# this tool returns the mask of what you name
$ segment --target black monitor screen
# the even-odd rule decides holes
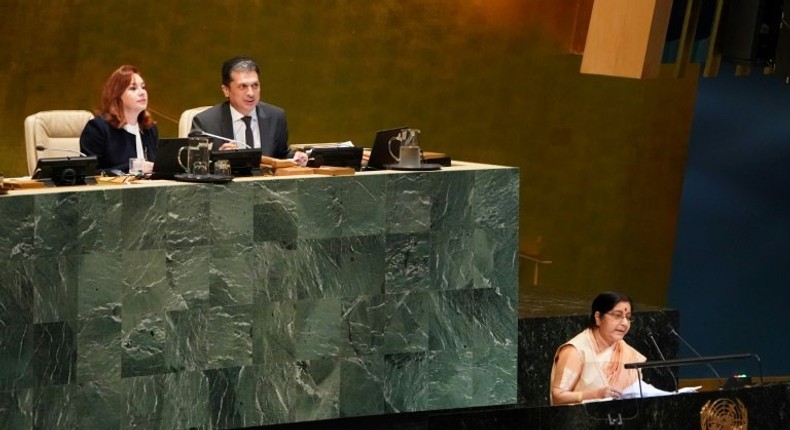
[[[361,167],[363,152],[363,147],[330,147],[320,148],[316,147],[308,150],[308,167],[332,166],[341,167],[351,167],[358,171]]]
[[[215,150],[211,150],[211,159],[213,163],[219,160],[229,160],[231,167],[232,176],[257,176],[261,174],[260,167],[262,154],[260,149],[253,148],[251,149]]]
[[[97,160],[96,156],[88,156],[84,157],[66,157],[44,158],[39,158],[32,178],[37,179],[45,183],[49,186],[65,186],[91,184],[95,183]]]

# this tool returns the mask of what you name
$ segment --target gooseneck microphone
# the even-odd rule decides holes
[[[663,353],[655,339],[653,334],[651,330],[647,330],[647,335],[662,361],[666,361],[666,358]],[[675,389],[674,391],[677,392],[679,387],[678,386],[678,381],[671,369],[666,367],[662,369],[664,369],[668,372],[673,381]]]
[[[82,152],[68,149],[60,148],[49,148],[43,145],[36,145],[36,150],[39,151],[43,151],[47,150],[52,151],[57,151],[74,154],[79,156],[82,157],[87,157],[87,155]]]
[[[188,134],[188,137],[209,137],[236,144],[236,145],[240,145],[251,150],[253,148],[243,142],[217,135],[209,133],[200,130],[196,130],[192,131]]]
[[[675,330],[673,326],[668,324],[668,328],[670,329],[670,333],[676,337],[688,348],[689,348],[696,357],[702,358],[702,355],[695,349]],[[708,367],[716,377],[719,382],[721,388],[723,385],[723,381],[720,375],[710,363],[706,363]]]

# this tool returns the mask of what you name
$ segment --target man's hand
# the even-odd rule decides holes
[[[301,151],[296,151],[292,160],[296,162],[298,166],[303,167],[307,165],[309,157],[306,153]]]

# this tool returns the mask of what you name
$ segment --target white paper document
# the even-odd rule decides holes
[[[702,386],[684,387],[677,390],[679,391],[668,391],[662,390],[644,381],[641,382],[641,394],[640,391],[640,382],[636,381],[624,390],[623,390],[621,399],[642,398],[673,395],[678,394],[698,392]],[[592,399],[583,401],[583,403],[601,402],[605,401],[616,400],[615,398],[609,397],[601,399]]]
[[[624,390],[622,394],[622,398],[626,399],[628,398],[651,397],[672,395],[684,393],[698,392],[701,386],[685,387],[678,389],[678,391],[668,391],[662,390],[644,381],[641,381],[641,393],[640,390],[640,382],[636,381]]]

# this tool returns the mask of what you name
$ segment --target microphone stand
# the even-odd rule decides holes
[[[760,358],[757,354],[747,353],[741,353],[739,354],[734,354],[715,356],[710,356],[706,357],[702,356],[682,359],[674,359],[653,361],[649,361],[638,363],[628,363],[624,364],[624,369],[637,369],[679,366],[695,364],[706,364],[709,366],[713,362],[739,360],[752,358],[757,360],[760,378],[760,383],[764,384],[763,372]],[[641,390],[641,380],[640,382],[640,392]]]
[[[189,133],[189,137],[209,137],[238,145],[242,145],[244,147],[248,149],[254,149],[245,143],[232,139],[221,136],[213,134],[203,131],[195,131]]]
[[[667,360],[657,343],[651,331],[648,331],[647,335],[656,351],[657,351],[662,361],[666,361]],[[678,381],[674,374],[670,368],[666,368],[666,369],[673,381],[675,389],[674,391],[677,392],[679,388],[678,385]],[[644,395],[641,391],[641,381],[640,383],[640,396]]]
[[[40,145],[36,145],[36,150],[39,151],[57,151],[74,154],[78,155],[80,157],[87,157],[87,155],[82,152],[69,149],[61,148],[49,148],[43,145],[38,144]]]
[[[702,355],[685,340],[671,325],[669,325],[670,333],[676,337],[687,347],[692,351],[694,355],[698,357],[702,357]],[[723,386],[723,381],[720,375],[710,363],[707,363],[707,366],[712,372],[716,377],[720,385],[720,387]]]

